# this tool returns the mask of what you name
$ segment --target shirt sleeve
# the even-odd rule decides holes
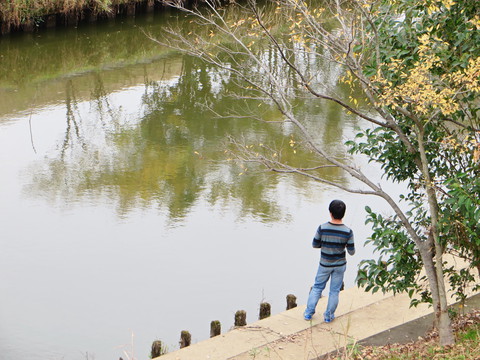
[[[319,226],[313,239],[313,240],[312,244],[313,248],[321,248],[321,226]]]
[[[353,231],[351,229],[350,234],[350,236],[347,242],[347,250],[350,256],[355,254],[355,250],[354,239]]]

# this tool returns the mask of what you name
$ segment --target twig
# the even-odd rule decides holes
[[[29,119],[29,127],[31,143],[34,153],[37,154],[37,152],[34,144],[32,128],[31,122],[32,114],[33,110],[30,114]]]

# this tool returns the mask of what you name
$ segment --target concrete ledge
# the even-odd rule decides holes
[[[327,298],[320,299],[317,309],[317,313],[311,321],[305,321],[303,317],[304,305],[272,316],[241,328],[237,328],[219,336],[194,344],[188,347],[162,356],[155,359],[162,360],[225,360],[229,359],[242,360],[261,359],[304,360],[317,359],[336,350],[344,348],[350,344],[361,342],[370,342],[380,334],[388,334],[389,329],[398,328],[415,320],[423,318],[432,313],[432,308],[423,303],[415,308],[409,308],[410,300],[407,294],[394,295],[378,293],[374,294],[366,293],[360,288],[352,288],[341,292],[339,306],[336,313],[337,318],[331,323],[327,324],[323,322],[322,310],[326,307]]]
[[[250,359],[255,355],[255,359],[272,358],[272,352],[278,352],[282,359],[312,359],[334,350],[352,338],[364,338],[385,330],[386,326],[391,327],[410,320],[414,315],[408,310],[409,296],[395,296],[379,293],[371,294],[357,288],[344,290],[341,294],[340,303],[336,313],[337,319],[329,324],[324,324],[321,309],[326,307],[327,298],[320,299],[318,306],[318,312],[310,322],[303,320],[303,312],[306,306],[300,306],[240,328],[235,329],[221,335],[192,345],[188,347],[162,356],[156,359],[168,360],[231,359]],[[390,317],[391,321],[385,322],[384,314],[388,314],[390,309],[395,309],[396,313]],[[427,313],[429,309],[425,306],[416,309],[415,313],[423,315]],[[311,354],[307,358],[305,353]]]

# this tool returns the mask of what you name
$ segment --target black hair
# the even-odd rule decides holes
[[[339,200],[334,200],[330,203],[329,208],[329,210],[332,215],[334,219],[340,220],[343,219],[346,209],[346,205],[343,201]]]

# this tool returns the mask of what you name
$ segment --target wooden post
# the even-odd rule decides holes
[[[271,305],[268,303],[264,302],[260,304],[259,319],[260,320],[264,319],[265,318],[270,317],[271,313]]]
[[[286,298],[287,304],[286,310],[289,310],[293,308],[297,307],[296,298],[296,296],[292,294],[288,294]]]
[[[167,353],[167,349],[166,348],[160,340],[157,340],[152,343],[151,353],[151,357],[152,359],[158,357]]]
[[[221,334],[221,325],[220,321],[216,320],[214,321],[212,321],[210,325],[210,338],[217,336]]]
[[[184,330],[181,333],[180,344],[180,348],[184,348],[190,346],[191,342],[191,335],[188,331]]]
[[[243,310],[238,310],[235,314],[235,326],[245,326],[246,324],[246,312]]]

